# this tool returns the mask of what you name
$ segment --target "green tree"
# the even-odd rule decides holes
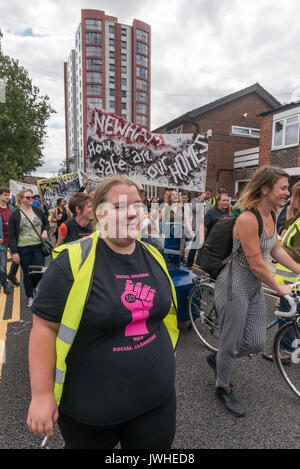
[[[0,86],[4,84],[5,88],[5,97],[4,102],[0,102],[0,185],[4,184],[8,184],[10,178],[20,180],[27,174],[27,175],[43,164],[43,153],[44,141],[46,137],[46,122],[55,111],[50,105],[48,96],[41,96],[39,88],[33,85],[26,69],[19,65],[18,61],[3,54],[0,46]]]
[[[69,174],[67,173],[76,172],[77,170],[77,159],[76,154],[68,159],[68,163],[65,159],[61,164],[60,162],[60,167],[58,171],[58,175]]]

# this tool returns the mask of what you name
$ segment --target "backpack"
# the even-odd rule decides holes
[[[198,251],[196,263],[201,269],[209,274],[212,279],[216,279],[221,270],[230,259],[232,254],[233,236],[233,229],[236,221],[239,215],[235,216],[232,216],[218,221],[213,227],[203,245]],[[261,236],[263,229],[263,224],[261,216],[258,210],[251,209],[251,211],[257,218],[259,229],[259,237]],[[275,224],[276,222],[276,217],[274,212],[272,210],[272,216]]]

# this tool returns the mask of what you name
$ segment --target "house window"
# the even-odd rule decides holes
[[[273,121],[273,148],[285,147],[290,146],[299,145],[299,114],[295,114],[297,115],[290,116],[280,119]]]
[[[102,73],[96,72],[87,72],[86,74],[86,78],[87,82],[103,83],[102,82]]]
[[[139,29],[137,29],[136,34],[136,38],[145,42],[148,42],[149,40],[149,36],[147,32]]]
[[[232,126],[232,127],[231,131],[232,135],[236,135],[248,137],[260,138],[260,129],[246,127],[236,126]]]
[[[144,80],[138,79],[136,81],[136,86],[139,90],[140,89],[147,91],[148,89],[148,82]]]
[[[91,97],[93,98],[88,97],[90,98],[87,98],[87,101],[88,105],[93,106],[98,108],[102,108],[102,98],[97,98]]]
[[[140,91],[137,91],[136,94],[136,99],[137,101],[148,102],[148,94],[144,92]]]
[[[86,56],[91,56],[102,57],[102,48],[98,46],[86,46]]]
[[[109,25],[109,32],[110,34],[114,34],[115,31],[114,26],[115,25]]]
[[[147,126],[148,124],[148,118],[145,116],[137,115],[136,118],[136,123],[140,125]]]
[[[101,20],[93,19],[86,19],[85,24],[86,25],[86,29],[99,30],[101,30]]]
[[[89,84],[88,83],[86,90],[87,95],[102,95],[102,87],[101,85]]]
[[[238,196],[244,188],[246,185],[250,180],[251,179],[246,179],[244,180],[237,180],[235,183],[235,194]]]
[[[136,69],[136,73],[138,77],[146,78],[147,80],[148,76],[148,70],[144,68],[137,66]]]
[[[143,53],[147,55],[148,55],[148,45],[145,44],[138,41],[137,40],[136,47],[136,51],[139,52]]]
[[[89,59],[86,59],[86,68],[90,70],[93,70],[102,71],[102,60],[97,59],[93,58]]]
[[[136,103],[136,112],[139,113],[143,114],[147,114],[148,110],[148,106],[145,104],[140,103]]]
[[[136,62],[138,65],[142,65],[147,67],[148,65],[148,57],[138,54],[136,56]]]
[[[91,32],[87,32],[86,35],[86,42],[88,43],[92,43],[101,44],[102,42],[102,38],[101,33]]]

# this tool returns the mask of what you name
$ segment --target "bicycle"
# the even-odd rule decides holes
[[[275,360],[275,363],[284,379],[290,388],[296,395],[298,397],[300,397],[300,312],[297,312],[297,305],[300,304],[300,298],[298,295],[294,296],[285,295],[284,297],[289,303],[291,307],[290,312],[275,311],[275,316],[282,318],[290,318],[291,320],[281,327],[278,330],[274,338],[273,345],[273,356]],[[290,362],[287,364],[283,356],[285,354],[290,354]],[[285,345],[286,347],[286,353],[285,350]]]
[[[284,297],[289,303],[291,307],[290,312],[275,311],[275,319],[270,322],[267,326],[267,331],[279,323],[280,318],[291,318],[291,320],[283,326],[279,328],[274,337],[273,342],[273,356],[276,364],[281,374],[288,385],[297,396],[300,397],[300,313],[297,312],[297,304],[300,303],[300,296],[295,296],[285,295]],[[196,279],[196,284],[190,291],[188,297],[188,303],[190,322],[196,334],[204,346],[213,352],[217,352],[220,336],[219,338],[218,315],[215,307],[214,298],[214,282],[209,276],[205,275]],[[282,353],[288,335],[296,338],[292,342],[292,347],[294,350],[291,354],[291,361],[289,365],[283,360]],[[264,287],[264,293],[276,298],[281,297],[277,293]],[[299,286],[299,282],[291,285],[292,290]]]
[[[218,316],[215,306],[214,299],[214,282],[208,275],[204,274],[195,280],[195,284],[191,289],[187,297],[190,323],[199,339],[209,350],[214,351],[218,350],[219,337]]]

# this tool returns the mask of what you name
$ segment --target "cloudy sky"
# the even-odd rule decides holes
[[[44,154],[45,164],[36,174],[50,176],[56,173],[65,155],[63,64],[74,45],[74,35],[80,21],[80,9],[98,9],[118,18],[119,22],[131,25],[134,17],[152,25],[152,113],[151,130],[190,110],[258,82],[282,103],[300,100],[300,65],[299,56],[300,30],[299,26],[300,0],[249,0],[245,2],[241,0],[146,0],[28,0],[1,0],[0,27],[3,33],[2,48],[4,53],[18,60],[27,69],[34,84],[38,86],[42,95],[48,95],[52,106],[58,112],[48,121],[48,137],[45,143]]]

